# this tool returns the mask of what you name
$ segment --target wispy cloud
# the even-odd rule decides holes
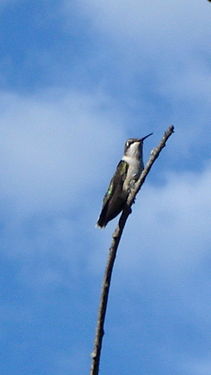
[[[175,174],[169,172],[166,177],[166,181],[160,186],[153,186],[147,182],[140,193],[133,210],[133,214],[130,219],[129,224],[131,233],[124,248],[130,247],[130,242],[133,237],[132,244],[136,243],[134,252],[123,251],[126,270],[137,268],[144,267],[142,259],[147,261],[152,258],[155,262],[154,267],[158,266],[164,269],[170,277],[176,277],[177,273],[191,271],[195,264],[203,263],[208,255],[209,244],[211,239],[209,224],[209,218],[211,210],[211,204],[209,198],[209,193],[211,181],[210,163],[202,171],[193,173],[184,172]],[[139,259],[140,263],[136,261]]]
[[[209,5],[208,3],[202,3],[200,9],[196,0],[183,2],[181,1],[173,1],[169,3],[157,0],[153,3],[153,7],[143,1],[131,0],[133,1],[116,1],[114,5],[112,1],[104,1],[98,2],[95,0],[86,0],[80,2],[80,6],[83,13],[92,18],[92,22],[100,29],[115,37],[116,36],[120,37],[121,39],[135,37],[137,42],[144,41],[151,41],[151,45],[158,45],[165,48],[167,44],[169,50],[174,49],[177,45],[180,49],[184,47],[186,51],[194,45],[196,41],[203,39],[203,35],[209,30]],[[177,43],[183,40],[182,46]],[[203,25],[203,28],[198,26]],[[68,8],[68,1],[66,5]]]
[[[34,213],[42,210],[51,211],[65,209],[76,201],[80,195],[84,201],[84,193],[92,186],[93,176],[98,167],[98,157],[102,154],[100,167],[104,168],[103,161],[104,150],[110,148],[112,153],[113,147],[117,144],[117,140],[124,132],[120,127],[119,119],[114,126],[110,119],[112,110],[105,111],[107,99],[102,97],[84,95],[75,93],[71,93],[51,95],[49,92],[44,95],[28,98],[15,95],[1,95],[1,103],[4,108],[1,117],[1,170],[4,177],[1,181],[0,189],[3,200],[1,204],[5,205],[10,201],[12,205],[8,203],[8,207],[19,210],[20,214],[28,211]]]
[[[197,358],[195,357],[191,359],[189,363],[187,363],[184,365],[184,369],[189,373],[193,374],[194,375],[209,375],[211,371],[211,362],[209,358]]]
[[[105,91],[109,91],[115,98],[118,107],[122,105],[121,111],[125,113],[129,122],[142,126],[142,122],[154,130],[159,129],[165,124],[172,123],[176,126],[176,141],[172,146],[175,157],[189,159],[192,152],[208,153],[210,138],[206,131],[210,117],[210,87],[209,83],[211,74],[209,63],[210,59],[210,53],[208,49],[210,21],[209,16],[210,4],[206,1],[199,6],[198,1],[175,1],[168,3],[157,0],[153,5],[140,1],[118,1],[114,4],[111,2],[87,0],[79,3],[77,10],[85,20],[93,38],[96,32],[100,41],[97,45],[97,51],[92,58],[100,64],[104,61],[106,49],[107,69],[100,81],[101,85],[103,79]],[[72,7],[68,14],[68,2],[64,2],[66,20],[71,19]],[[178,144],[180,144],[180,151],[178,154]]]
[[[95,233],[95,224],[101,200],[107,181],[106,169],[113,168],[113,161],[122,151],[122,143],[118,139],[126,139],[125,131],[121,125],[121,114],[117,113],[109,98],[99,93],[89,94],[74,91],[50,90],[30,96],[1,92],[1,110],[0,127],[1,131],[0,150],[0,166],[2,178],[0,184],[0,203],[1,207],[0,224],[2,249],[7,257],[11,257],[22,260],[20,271],[22,279],[27,280],[37,288],[41,285],[51,286],[62,283],[66,285],[67,274],[71,273],[71,278],[77,278],[80,274],[82,252],[89,241],[88,233],[91,229]],[[65,262],[72,257],[68,267]],[[53,256],[59,257],[56,263]],[[110,158],[106,156],[110,149]],[[86,245],[84,243],[87,236]]]

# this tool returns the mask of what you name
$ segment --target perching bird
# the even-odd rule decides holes
[[[124,150],[124,154],[116,169],[116,171],[110,183],[107,191],[104,197],[102,210],[100,214],[99,218],[97,222],[97,226],[101,228],[105,227],[109,221],[116,217],[123,209],[126,202],[131,189],[140,176],[141,173],[144,168],[143,159],[143,141],[154,133],[151,133],[146,136],[140,139],[132,138],[126,141]]]

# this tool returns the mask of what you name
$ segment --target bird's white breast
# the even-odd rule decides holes
[[[123,190],[125,190],[129,191],[130,189],[130,188],[139,177],[144,167],[143,164],[144,163],[140,161],[140,159],[129,157],[131,156],[123,156],[122,160],[123,160],[128,163],[128,166],[127,175],[123,185]]]

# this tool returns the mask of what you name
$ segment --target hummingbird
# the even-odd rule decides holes
[[[151,133],[146,136],[140,139],[136,138],[130,138],[126,141],[124,149],[124,154],[122,158],[118,164],[114,175],[111,180],[107,191],[104,197],[102,209],[99,218],[97,222],[97,226],[101,228],[105,227],[109,221],[110,221],[114,218],[123,210],[129,194],[131,190],[134,186],[144,168],[143,157],[143,141],[154,133]]]

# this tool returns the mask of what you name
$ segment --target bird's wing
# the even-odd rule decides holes
[[[109,221],[119,214],[121,211],[126,198],[127,198],[127,194],[122,194],[122,188],[124,181],[126,177],[128,167],[128,163],[122,160],[121,160],[118,165],[116,169],[116,171],[110,183],[107,191],[104,197],[103,202],[103,206],[97,224],[97,226],[101,227],[101,228],[106,226],[107,222]],[[111,203],[113,202],[114,204]]]
[[[128,168],[128,163],[125,161],[121,160],[117,166],[115,173],[110,183],[107,191],[104,197],[103,201],[103,205],[104,207],[113,195],[114,191],[115,190],[120,190],[121,192],[122,186],[126,177],[127,172]]]

